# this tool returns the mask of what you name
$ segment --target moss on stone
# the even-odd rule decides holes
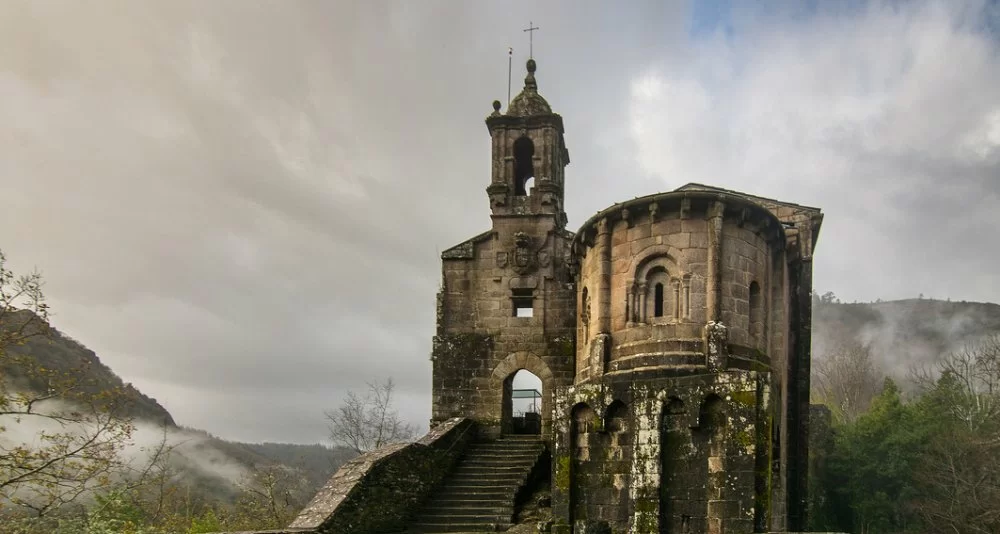
[[[459,333],[435,336],[433,343],[432,353],[435,358],[444,357],[477,358],[487,356],[493,348],[493,336],[487,334],[471,333]]]
[[[734,432],[733,439],[737,443],[744,449],[746,449],[755,446],[755,437],[749,428]]]
[[[730,395],[733,402],[746,406],[753,406],[757,404],[756,391],[735,391]]]
[[[554,480],[556,488],[564,491],[568,491],[570,487],[571,459],[569,455],[564,454],[558,456],[555,461],[556,467],[555,479]]]
[[[549,353],[554,356],[561,358],[573,359],[575,356],[575,340],[573,336],[557,336],[547,338],[547,342]]]

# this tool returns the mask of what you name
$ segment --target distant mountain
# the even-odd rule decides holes
[[[991,303],[913,299],[867,303],[841,303],[831,296],[817,297],[813,300],[813,359],[822,359],[826,353],[844,342],[857,342],[871,346],[874,357],[884,372],[897,379],[905,379],[911,367],[932,364],[942,355],[961,349],[966,343],[990,334],[1000,334],[1000,305]]]
[[[132,394],[134,401],[128,412],[135,420],[145,448],[161,432],[166,431],[169,444],[177,445],[171,457],[175,468],[182,473],[190,487],[224,501],[236,495],[238,483],[255,471],[268,466],[278,466],[295,473],[297,479],[304,483],[304,491],[310,495],[320,488],[338,467],[355,455],[351,450],[325,446],[276,443],[251,444],[227,441],[205,431],[178,426],[171,415],[157,400],[146,395],[124,381],[102,362],[96,354],[81,343],[54,328],[49,328],[45,336],[31,337],[24,345],[5,347],[8,352],[32,358],[39,366],[59,371],[79,373],[80,382],[90,391],[105,391],[117,387],[123,387]],[[48,386],[25,374],[23,369],[0,360],[0,377],[7,377],[17,388],[40,392]],[[1,328],[10,328],[30,318],[29,312],[21,311],[9,316]]]
[[[22,345],[5,347],[11,353],[31,356],[40,367],[65,372],[74,372],[81,369],[80,383],[87,385],[87,389],[94,391],[105,391],[118,387],[124,388],[133,395],[134,401],[128,412],[130,416],[169,426],[175,426],[174,420],[167,410],[154,399],[140,392],[130,384],[126,384],[109,367],[102,363],[95,353],[77,341],[53,327],[49,327],[45,335],[31,337]],[[32,391],[44,391],[46,385],[24,375],[23,369],[15,366],[7,366],[0,371],[17,386]],[[31,318],[31,312],[22,310],[8,316],[8,323],[0,327],[8,327],[20,324]]]

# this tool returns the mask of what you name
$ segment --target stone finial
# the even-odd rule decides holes
[[[498,100],[494,100],[492,104],[493,110],[494,110],[492,114],[490,115],[493,116],[500,115],[500,110],[502,105],[500,101]]]
[[[544,98],[539,95],[537,82],[534,74],[536,70],[537,66],[533,59],[529,59],[527,63],[527,74],[524,80],[524,88],[510,103],[507,111],[507,115],[514,116],[522,116],[543,115],[552,113],[551,108]]]

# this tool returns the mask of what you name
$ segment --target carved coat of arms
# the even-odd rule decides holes
[[[532,249],[532,238],[523,232],[517,232],[514,237],[515,245],[515,249],[513,255],[512,269],[520,275],[525,275],[535,270],[536,264],[534,251]]]

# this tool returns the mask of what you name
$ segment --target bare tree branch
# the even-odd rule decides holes
[[[360,454],[389,444],[411,441],[417,432],[414,427],[402,421],[393,407],[393,392],[395,386],[391,378],[382,383],[368,383],[368,394],[364,397],[360,397],[352,391],[348,393],[343,403],[337,410],[325,412],[329,425],[331,439],[336,443],[347,447]]]

